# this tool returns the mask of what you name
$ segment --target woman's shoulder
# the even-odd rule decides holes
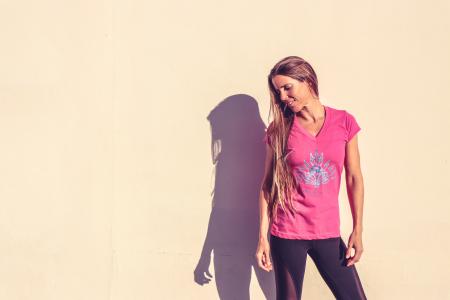
[[[330,112],[331,111],[333,114],[338,115],[343,115],[348,111],[345,109],[339,108],[327,105],[326,106]]]
[[[339,128],[344,129],[346,133],[346,137],[345,140],[348,141],[358,132],[361,128],[356,120],[356,119],[352,113],[345,109],[341,109],[331,108],[329,107],[331,114],[331,119],[332,123],[337,125],[338,126],[334,128]]]
[[[346,120],[349,118],[353,118],[353,114],[348,111],[350,110],[346,109],[327,106],[328,110],[331,114],[333,119],[338,120]]]

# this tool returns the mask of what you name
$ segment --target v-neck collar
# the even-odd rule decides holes
[[[329,108],[325,105],[323,105],[325,110],[324,122],[323,123],[321,128],[317,134],[316,135],[316,136],[313,135],[301,125],[299,121],[297,116],[295,114],[294,116],[295,126],[296,124],[297,128],[309,138],[315,141],[323,136],[325,131],[327,127],[330,116],[330,112]]]

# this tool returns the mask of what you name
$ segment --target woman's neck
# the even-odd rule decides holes
[[[316,99],[312,100],[309,104],[305,105],[296,115],[306,121],[318,122],[316,121],[323,119],[325,116],[325,108],[320,102],[320,100]]]

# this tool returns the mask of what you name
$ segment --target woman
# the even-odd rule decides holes
[[[337,299],[366,299],[355,265],[359,260],[363,251],[362,238],[363,198],[364,193],[363,180],[360,168],[357,134],[360,128],[353,115],[344,110],[336,109],[322,104],[319,97],[317,77],[311,65],[300,57],[290,56],[278,62],[271,71],[268,77],[271,100],[270,110],[273,114],[273,120],[268,127],[265,137],[267,155],[259,202],[260,210],[260,223],[259,242],[256,255],[259,267],[267,271],[272,271],[272,258],[277,290],[277,299],[300,299],[301,295],[307,254],[311,257],[329,288]],[[338,197],[342,170],[345,166],[346,183],[353,219],[353,231],[349,238],[347,248],[340,235],[340,223]],[[356,251],[352,257],[352,248]],[[270,227],[270,240],[268,237]]]

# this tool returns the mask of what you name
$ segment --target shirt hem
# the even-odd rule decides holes
[[[275,236],[282,238],[289,239],[295,239],[308,240],[319,239],[334,238],[341,237],[340,231],[339,233],[334,232],[334,233],[314,234],[315,235],[295,234],[291,234],[275,230],[271,230],[270,233]]]

